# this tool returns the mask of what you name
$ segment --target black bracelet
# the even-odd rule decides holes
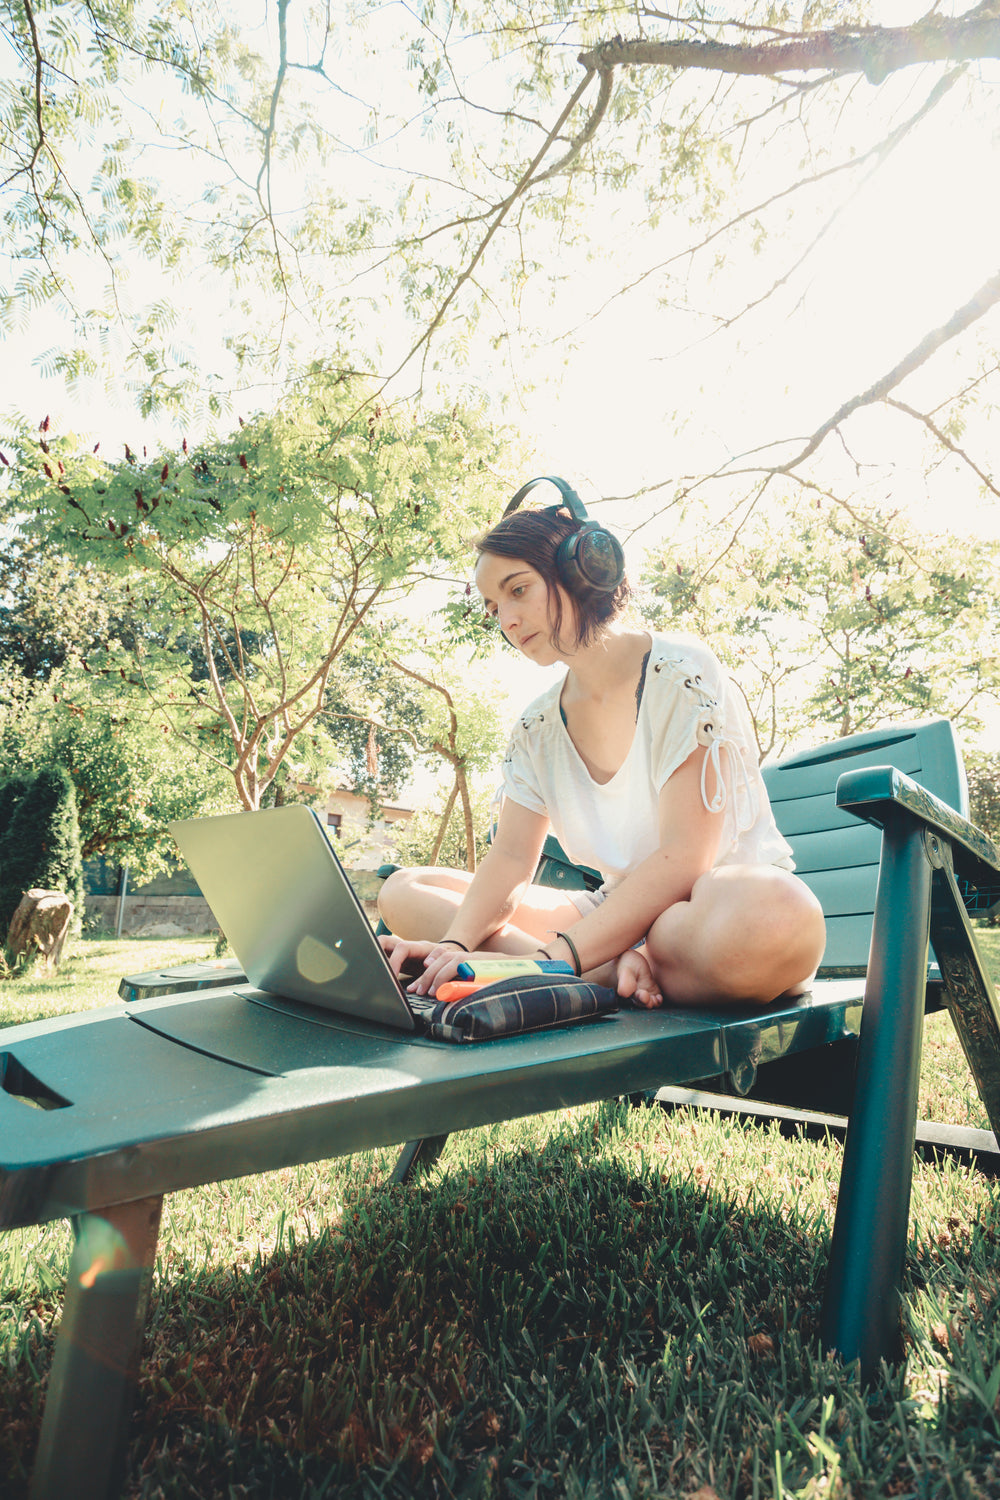
[[[445,943],[454,944],[462,951],[466,953],[471,951],[467,946],[458,939],[450,938],[440,939],[438,943]]]
[[[575,973],[576,977],[580,977],[582,972],[582,965],[578,951],[573,941],[566,932],[557,932],[556,936],[564,941],[569,949],[575,966]]]
[[[537,951],[541,952],[545,957],[545,959],[551,962],[552,961],[552,957],[550,953],[546,948],[539,945]]]

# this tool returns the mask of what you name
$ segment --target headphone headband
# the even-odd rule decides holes
[[[558,489],[563,498],[560,504],[549,508],[556,510],[566,507],[577,521],[583,522],[587,520],[587,512],[576,491],[564,480],[556,476],[539,476],[525,483],[511,499],[504,511],[502,519],[505,519],[516,511],[530,491],[536,486],[542,483],[550,483]]]
[[[503,514],[504,520],[511,516],[534,487],[542,483],[550,483],[558,489],[562,498],[559,503],[545,508],[550,513],[568,509],[579,528],[561,540],[556,550],[555,565],[560,581],[569,591],[580,593],[591,589],[601,593],[612,593],[624,581],[624,556],[619,541],[597,521],[589,519],[585,508],[576,491],[564,480],[556,476],[539,476],[525,483],[510,500]]]

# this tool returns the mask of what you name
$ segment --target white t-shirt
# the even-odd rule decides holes
[[[600,784],[590,776],[562,720],[559,703],[563,682],[556,683],[527,707],[514,726],[503,766],[503,793],[525,808],[548,816],[555,834],[570,861],[600,870],[609,889],[659,847],[659,792],[675,770],[685,762],[699,744],[707,748],[702,777],[702,797],[709,810],[725,812],[717,864],[771,864],[794,869],[790,846],[777,830],[758,765],[754,737],[746,704],[712,651],[694,638],[653,635],[633,742],[625,761],[610,781]]]

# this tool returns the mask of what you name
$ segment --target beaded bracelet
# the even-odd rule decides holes
[[[563,932],[557,932],[556,936],[565,942],[571,954],[575,967],[575,973],[576,977],[580,977],[582,972],[582,965],[578,951],[574,943],[567,933]]]

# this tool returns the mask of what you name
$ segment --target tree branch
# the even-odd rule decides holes
[[[979,319],[1000,300],[1000,272],[987,281],[966,304],[959,308],[945,324],[929,333],[895,366],[865,391],[847,401],[814,432],[800,452],[787,463],[774,469],[774,473],[788,473],[812,455],[828,435],[857,410],[884,400],[895,386],[929,359],[936,351]]]
[[[43,76],[43,58],[34,15],[30,0],[23,0],[23,7],[30,31],[35,64],[34,87],[34,99],[35,115],[38,132],[38,138],[28,166],[24,170],[31,174],[44,146],[46,137],[43,116],[42,82]]]
[[[600,84],[598,97],[590,116],[584,127],[574,139],[565,155],[543,173],[531,179],[529,186],[533,187],[564,172],[576,161],[584,147],[593,137],[605,115],[612,96],[614,75],[611,68],[600,70]]]
[[[893,71],[916,64],[1000,57],[1000,24],[994,5],[987,5],[956,19],[930,14],[913,26],[894,28],[872,27],[833,29],[786,39],[770,39],[755,45],[739,45],[714,41],[613,39],[579,54],[578,61],[589,72],[624,66],[649,66],[705,70],[738,75],[775,77],[783,73],[821,70],[838,75],[861,72],[871,84],[879,84]]]
[[[990,477],[981,469],[963,449],[957,446],[929,415],[918,411],[907,404],[895,398],[886,397],[887,404],[899,410],[925,425],[939,443],[968,466],[994,495],[1000,498],[1000,490]]]
[[[534,173],[586,89],[597,69],[586,71],[585,77],[571,96],[531,162],[522,174],[511,194],[496,207],[490,226],[470,260],[458,276],[425,330],[397,368],[383,383],[383,387],[400,374],[418,352],[428,344],[464,285],[469,280],[514,203],[527,191],[534,181]]]

